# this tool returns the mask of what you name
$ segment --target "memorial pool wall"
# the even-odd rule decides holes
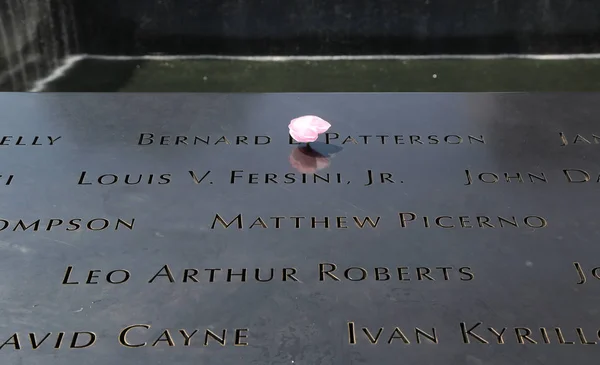
[[[470,54],[507,54],[590,53],[600,51],[600,3],[593,0],[469,0],[454,2],[426,0],[412,1],[378,0],[366,2],[353,0],[319,2],[266,0],[259,2],[243,0],[201,1],[193,0],[1,0],[0,8],[0,90],[22,90],[60,65],[65,56],[77,54],[110,55],[138,55],[159,54],[182,55],[198,54],[221,55],[361,55],[404,54],[409,55]]]

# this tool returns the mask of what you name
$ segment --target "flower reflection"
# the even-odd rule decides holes
[[[295,169],[301,173],[314,173],[322,169],[327,168],[330,164],[329,158],[317,152],[309,147],[298,147],[293,149],[290,155],[289,159],[290,163]]]

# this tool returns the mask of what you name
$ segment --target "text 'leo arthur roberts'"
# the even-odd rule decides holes
[[[210,224],[210,229],[231,229],[235,230],[252,229],[344,229],[354,228],[359,229],[376,229],[388,221],[402,228],[431,228],[452,229],[463,228],[468,229],[473,228],[492,229],[507,228],[530,228],[538,229],[548,227],[547,219],[538,215],[515,216],[511,215],[459,215],[439,215],[433,216],[421,215],[411,212],[399,212],[396,217],[385,218],[380,216],[286,216],[280,215],[268,216],[244,215],[240,213],[236,215],[227,215],[215,214]]]

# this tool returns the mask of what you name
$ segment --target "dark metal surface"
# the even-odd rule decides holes
[[[0,167],[0,251],[0,358],[2,364],[406,364],[539,364],[592,363],[598,356],[598,347],[581,342],[600,342],[597,301],[600,284],[591,271],[600,264],[597,198],[600,144],[595,143],[600,94],[124,94],[2,94],[1,101]],[[313,146],[323,157],[288,143],[288,120],[303,114],[316,114],[329,121],[340,138],[326,145],[324,136]],[[320,177],[330,173],[331,182],[287,183],[284,175],[318,168]],[[83,348],[70,348],[75,331],[95,333],[95,343]],[[586,170],[591,180],[585,183],[569,182],[563,170]],[[127,270],[130,278],[122,284],[107,283],[106,275],[113,270]],[[335,264],[337,281],[326,275],[320,281],[319,264]],[[367,216],[379,220],[376,228],[358,228],[353,217],[361,221]],[[145,346],[129,348],[120,343],[119,332],[131,325],[143,325],[127,332],[126,343]],[[497,173],[499,183],[483,183],[476,178],[482,172]],[[204,347],[206,329],[220,336],[227,329],[224,347],[211,337]],[[119,180],[110,186],[97,183],[98,176],[115,173]],[[235,221],[227,228],[214,220],[217,214],[228,222],[243,214],[242,230]],[[320,221],[329,216],[330,228],[311,228],[311,216]],[[154,133],[153,144],[139,145],[141,133]],[[124,184],[127,173],[130,182],[153,174],[152,183]],[[210,137],[211,145],[192,145],[193,136]],[[228,269],[236,273],[247,268],[246,282],[234,275],[228,283]],[[175,282],[163,275],[148,283],[167,264]],[[92,335],[81,333],[73,346],[85,346]],[[257,282],[254,277],[257,267],[265,279],[275,270],[270,282]],[[255,136],[270,136],[269,144],[253,145]],[[586,272],[586,282],[581,285],[575,262]],[[380,181],[366,187],[368,169]],[[350,267],[349,276],[355,280],[367,272],[366,280],[350,282],[343,274]],[[188,145],[174,145],[177,135],[188,137]],[[246,136],[251,145],[235,144],[236,136]],[[507,183],[503,173],[516,176],[517,171],[523,177]],[[437,343],[415,333],[417,329],[437,338]],[[481,322],[479,326],[463,338],[461,322],[467,330]],[[465,170],[469,170],[475,181],[467,186]],[[118,271],[110,279],[119,282],[126,273]],[[586,174],[570,171],[573,182]],[[70,219],[81,219],[81,227],[67,224]],[[406,219],[416,216],[402,228],[399,213]],[[341,142],[352,135],[359,144]],[[349,322],[355,326],[354,340],[349,334]],[[194,278],[183,282],[185,268]],[[214,144],[223,135],[231,142]],[[498,220],[515,220],[519,227]],[[561,131],[569,143],[562,147]],[[186,347],[185,338],[197,330]],[[174,347],[164,333],[168,328]],[[32,349],[32,332],[38,349]],[[481,178],[493,182],[493,174]]]

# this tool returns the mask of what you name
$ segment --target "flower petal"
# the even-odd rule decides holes
[[[301,131],[294,129],[290,129],[289,132],[293,139],[299,142],[303,142],[307,143],[309,142],[313,142],[318,139],[318,133],[315,131],[311,129],[299,130]]]
[[[323,119],[317,116],[311,116],[310,125],[320,134],[326,132],[331,126],[332,125]]]

